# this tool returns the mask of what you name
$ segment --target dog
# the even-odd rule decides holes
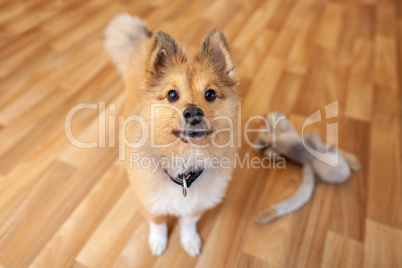
[[[134,142],[142,141],[141,146],[128,146],[126,153],[127,171],[131,186],[143,214],[149,222],[149,233],[148,242],[153,255],[160,255],[166,250],[168,237],[165,217],[170,214],[179,218],[181,246],[191,256],[197,256],[201,249],[201,240],[196,228],[196,224],[203,212],[216,206],[222,200],[231,177],[236,149],[234,144],[237,139],[239,97],[237,91],[238,77],[228,44],[222,31],[214,28],[205,38],[199,51],[191,52],[163,31],[150,31],[144,21],[128,14],[119,14],[110,21],[105,31],[105,48],[124,79],[127,95],[124,116],[135,118],[124,130],[129,141]],[[159,163],[156,167],[144,167],[130,164],[129,158],[133,155],[142,160],[147,159],[148,163]]]

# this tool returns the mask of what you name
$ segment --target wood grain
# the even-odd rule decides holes
[[[402,108],[402,5],[400,1],[258,0],[213,0],[89,1],[0,1],[0,268],[37,267],[74,267],[81,268],[104,267],[257,267],[279,268],[298,267],[402,267],[402,144],[401,140]],[[238,168],[223,203],[205,214],[197,224],[203,243],[202,254],[196,258],[189,257],[180,247],[178,221],[172,217],[168,218],[169,242],[167,251],[160,257],[151,256],[147,243],[148,224],[139,212],[124,171],[124,162],[117,160],[118,146],[108,146],[109,137],[119,129],[111,123],[105,123],[105,148],[80,149],[71,144],[65,136],[64,121],[69,109],[80,103],[105,104],[106,116],[118,115],[124,107],[124,84],[103,48],[103,31],[110,19],[120,12],[128,12],[144,19],[151,29],[162,29],[196,50],[209,30],[218,26],[224,31],[239,69],[240,79],[239,92],[242,99],[242,119],[244,124],[252,115],[264,115],[274,110],[285,112],[300,133],[305,119],[316,111],[321,111],[322,120],[307,127],[305,131],[315,131],[325,140],[334,140],[338,134],[326,130],[327,123],[338,123],[339,147],[357,155],[362,164],[362,171],[352,174],[350,180],[340,186],[318,183],[312,200],[298,211],[263,226],[253,223],[253,216],[259,211],[291,195],[300,183],[300,167],[288,162],[285,170],[271,169]],[[88,109],[75,114],[72,123],[73,135],[84,141],[98,141],[98,111]],[[325,120],[325,106],[338,100],[338,117]],[[239,156],[262,157],[253,153],[243,138]],[[111,102],[118,107],[113,112],[106,109]],[[258,128],[257,121],[250,125]]]
[[[363,243],[338,234],[330,231],[327,234],[324,249],[324,254],[321,267],[325,268],[328,267],[350,268],[357,267],[362,267],[363,263]]]
[[[374,72],[373,69],[374,62],[373,57],[373,42],[357,39],[355,44],[354,53],[354,65],[352,70],[350,70],[348,85],[346,106],[345,111],[345,115],[351,118],[355,118],[361,121],[370,121],[372,114],[372,107],[374,94],[373,81],[372,77]],[[358,103],[362,105],[355,105]]]
[[[371,220],[367,220],[366,234],[364,248],[364,267],[399,267],[402,260],[402,232],[398,229],[393,228],[386,225],[380,224],[376,222]]]

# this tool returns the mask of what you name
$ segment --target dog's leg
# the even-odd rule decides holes
[[[158,256],[162,254],[166,250],[168,238],[167,228],[166,221],[166,216],[155,216],[150,213],[144,206],[140,205],[140,210],[149,223],[149,232],[148,241],[151,251],[153,255]]]
[[[201,215],[199,213],[198,215],[186,216],[182,216],[179,221],[180,225],[180,241],[183,248],[189,255],[193,257],[197,256],[200,252],[201,248],[201,240],[199,234],[197,233],[196,224],[199,219]]]
[[[152,254],[157,256],[160,255],[166,250],[168,237],[167,234],[167,227],[166,222],[158,223],[154,223],[153,221],[149,221],[149,226],[150,226],[148,242],[151,250]]]

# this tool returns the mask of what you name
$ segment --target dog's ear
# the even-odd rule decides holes
[[[158,78],[164,75],[168,67],[173,64],[178,60],[184,60],[184,55],[182,51],[175,40],[171,36],[164,32],[160,31],[156,31],[153,36],[154,41],[150,49],[147,61],[146,63],[148,72],[152,78]]]
[[[221,72],[230,77],[236,77],[236,70],[232,59],[230,50],[225,37],[223,33],[220,29],[215,29],[208,33],[208,34],[205,38],[202,44],[200,55],[201,59],[205,59],[211,63],[216,69],[216,71]]]

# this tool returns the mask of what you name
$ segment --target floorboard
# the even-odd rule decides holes
[[[258,267],[277,268],[300,267],[402,267],[402,149],[401,134],[402,112],[402,5],[400,1],[362,0],[358,1],[302,0],[194,0],[106,1],[102,0],[78,1],[0,1],[0,268],[41,267]],[[208,31],[217,27],[224,30],[240,73],[239,93],[242,98],[242,122],[254,115],[263,115],[275,110],[285,112],[299,132],[306,118],[316,111],[323,111],[328,104],[338,100],[338,117],[333,121],[320,121],[306,129],[320,134],[325,139],[334,140],[334,133],[327,133],[326,123],[338,123],[340,147],[357,155],[362,163],[362,170],[341,186],[318,183],[313,199],[298,211],[263,226],[253,223],[253,216],[259,211],[291,195],[300,182],[300,167],[288,162],[286,170],[237,168],[224,202],[204,215],[197,226],[203,241],[202,254],[196,258],[189,257],[180,246],[177,219],[169,218],[168,225],[170,237],[167,252],[161,257],[153,257],[147,247],[148,225],[140,213],[130,190],[123,163],[118,160],[118,147],[107,146],[114,142],[108,138],[117,130],[109,128],[113,122],[106,123],[105,148],[80,149],[70,144],[65,135],[64,120],[69,110],[77,104],[87,102],[103,105],[107,117],[121,113],[125,98],[123,82],[103,49],[103,31],[112,16],[126,11],[144,18],[151,29],[164,30],[193,48],[197,48]],[[98,136],[98,111],[87,110],[75,115],[73,122],[73,135],[87,142],[95,141]],[[257,157],[242,138],[241,156]],[[113,103],[118,107],[111,112],[106,108]]]

